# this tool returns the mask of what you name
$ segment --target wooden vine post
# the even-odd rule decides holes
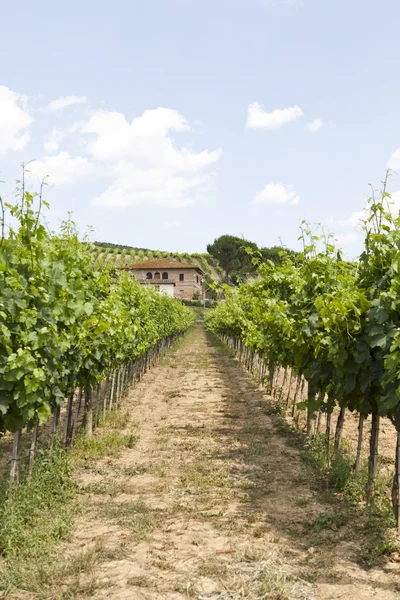
[[[392,502],[393,512],[396,520],[397,530],[398,535],[400,536],[400,431],[397,431],[397,437],[395,459],[395,471],[393,479],[392,492]]]
[[[356,456],[355,464],[354,465],[354,469],[355,473],[359,473],[361,466],[361,458],[363,439],[364,422],[365,420],[364,416],[360,413],[359,417],[358,432],[358,436]]]
[[[20,429],[14,433],[12,452],[10,471],[10,483],[12,484],[17,482],[18,480],[19,452],[20,444],[22,431]]]
[[[78,395],[77,397],[74,418],[72,425],[70,441],[70,445],[74,442],[76,434],[81,406],[83,391],[82,387],[80,387],[78,391]]]
[[[38,419],[36,416],[35,423],[35,424],[32,431],[32,437],[29,451],[28,468],[28,474],[31,475],[33,471],[34,459],[35,459],[37,443],[38,436],[38,432],[39,426]]]
[[[343,430],[345,418],[345,407],[341,407],[337,421],[335,433],[335,437],[334,448],[335,452],[339,452],[341,450],[343,437]]]
[[[286,366],[284,372],[283,380],[281,386],[278,402],[281,403],[283,396],[288,374],[288,370],[289,370],[288,366]]]
[[[96,428],[98,424],[100,407],[101,401],[102,384],[100,382],[97,387],[96,402],[95,414],[94,423],[94,428]]]
[[[57,405],[53,412],[52,424],[51,431],[51,439],[50,444],[52,448],[54,446],[57,428],[60,412],[60,407],[58,406]]]
[[[297,404],[298,396],[300,392],[301,382],[302,384],[302,378],[300,374],[297,377],[297,381],[295,391],[293,402],[292,413],[292,418],[295,418],[297,410]]]
[[[86,422],[86,433],[88,437],[93,437],[93,389],[89,386],[85,388],[85,400]]]
[[[307,436],[310,436],[314,435],[315,431],[316,414],[314,404],[315,406],[315,397],[316,395],[314,386],[310,382],[308,383],[307,400]]]
[[[367,497],[367,501],[370,505],[373,502],[375,493],[375,484],[378,466],[379,448],[379,439],[380,417],[376,408],[372,413],[372,422],[370,440],[370,450],[368,468]]]
[[[331,451],[331,433],[332,417],[332,413],[330,410],[328,413],[327,411],[326,424],[326,443],[327,459],[327,463],[328,467],[330,465]]]
[[[71,426],[72,418],[72,409],[73,405],[74,393],[71,393],[68,397],[66,409],[65,420],[64,424],[63,445],[64,449],[67,448],[69,442]]]
[[[113,407],[114,392],[115,388],[116,373],[116,369],[115,368],[112,375],[112,379],[110,397],[109,410],[111,411]]]

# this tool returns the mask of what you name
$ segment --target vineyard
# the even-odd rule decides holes
[[[94,262],[99,266],[107,266],[113,268],[124,266],[128,266],[150,260],[165,258],[171,258],[180,262],[186,262],[200,267],[203,271],[207,280],[214,279],[221,282],[223,275],[223,271],[217,260],[208,254],[193,253],[193,254],[176,252],[172,253],[165,251],[155,251],[146,249],[115,245],[105,244],[99,242],[95,242],[92,250]]]
[[[258,274],[236,286],[218,285],[218,295],[225,297],[204,313],[142,286],[117,266],[160,256],[145,249],[95,246],[80,237],[72,219],[63,222],[58,233],[49,232],[42,217],[43,195],[26,192],[23,179],[19,197],[13,205],[1,201],[0,284],[0,520],[0,597],[54,600],[93,597],[183,600],[188,597],[211,600],[334,600],[340,587],[342,597],[385,600],[397,599],[400,516],[400,334],[399,311],[400,219],[394,216],[385,183],[381,194],[373,193],[364,225],[366,246],[358,262],[345,261],[329,236],[317,235],[307,223],[302,224],[303,253],[283,253],[281,262],[264,261],[255,248],[247,248]],[[174,259],[197,261],[213,278],[219,267],[208,255],[181,255]]]
[[[92,247],[81,242],[72,220],[64,222],[58,235],[51,235],[41,221],[42,196],[29,194],[22,186],[20,201],[13,205],[2,203],[3,214],[0,253],[0,332],[0,430],[2,434],[14,433],[14,440],[11,463],[11,481],[17,480],[22,431],[30,433],[32,439],[29,448],[29,472],[32,468],[40,429],[51,419],[51,435],[53,444],[62,420],[62,444],[65,449],[74,441],[79,421],[85,422],[87,435],[91,436],[100,416],[118,404],[125,389],[155,362],[175,338],[181,335],[193,322],[193,314],[182,305],[143,288],[132,279],[121,273],[111,276],[109,269],[93,268]],[[5,236],[5,209],[17,225]]]
[[[306,411],[305,430],[310,439],[317,438],[324,441],[328,468],[342,450],[344,424],[347,411],[358,414],[358,439],[353,469],[356,478],[360,471],[365,419],[371,419],[368,465],[364,499],[371,506],[377,493],[376,479],[379,462],[379,435],[381,418],[389,419],[396,432],[397,443],[393,449],[395,471],[392,477],[392,509],[400,533],[400,397],[399,393],[400,355],[399,299],[400,219],[392,215],[390,197],[386,191],[387,177],[381,195],[374,194],[369,203],[369,215],[364,222],[365,248],[358,263],[346,263],[329,238],[319,239],[305,223],[302,228],[304,251],[303,259],[296,264],[289,259],[279,268],[272,264],[259,266],[259,280],[241,286],[235,293],[228,293],[227,300],[208,316],[208,327],[222,337],[261,381],[267,380],[271,393],[277,398],[282,413],[291,415],[298,426],[302,411]],[[337,414],[336,428],[333,433],[332,414]]]

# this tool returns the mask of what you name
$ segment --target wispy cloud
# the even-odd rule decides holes
[[[349,232],[351,233],[347,233],[335,235],[335,239],[338,243],[341,246],[345,246],[350,245],[356,243],[360,239],[359,235],[355,232]]]
[[[257,193],[251,204],[262,205],[280,205],[285,204],[292,205],[296,205],[300,202],[300,198],[292,186],[288,186],[281,183],[268,183],[263,189],[263,190]]]
[[[86,96],[70,95],[72,96],[66,96],[60,97],[50,102],[44,109],[45,111],[56,112],[61,111],[72,106],[77,105],[82,105],[87,103],[87,99]]]
[[[363,226],[363,222],[369,218],[370,214],[367,206],[361,210],[351,213],[346,219],[333,221],[337,224],[343,227],[348,228],[356,229],[361,231]],[[385,208],[396,218],[400,213],[400,190],[391,193],[391,197],[386,199],[386,204]]]
[[[395,170],[396,171],[400,170],[400,148],[397,148],[391,155],[388,162],[387,167],[389,169]]]
[[[334,221],[339,225],[346,227],[357,227],[361,225],[363,220],[367,218],[368,214],[366,209],[362,209],[364,210],[352,212],[347,218],[343,220]]]
[[[321,130],[324,125],[323,121],[319,118],[317,118],[306,124],[305,129],[308,133],[316,133]]]
[[[62,131],[58,129],[54,128],[48,136],[46,136],[44,144],[44,148],[46,152],[55,152],[59,149],[59,145],[61,141],[65,138],[66,134]]]
[[[297,105],[292,107],[281,109],[276,109],[270,112],[265,111],[261,105],[256,101],[248,106],[248,113],[246,127],[254,129],[260,129],[273,130],[281,128],[285,124],[303,117],[305,112]]]

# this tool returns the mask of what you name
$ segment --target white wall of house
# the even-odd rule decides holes
[[[162,284],[162,283],[159,285],[159,291],[160,295],[164,295],[173,298],[174,296],[174,284]],[[154,286],[157,287],[158,287],[158,286]]]

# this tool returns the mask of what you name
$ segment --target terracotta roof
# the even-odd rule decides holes
[[[131,270],[142,269],[148,269],[152,270],[157,269],[176,269],[180,270],[187,269],[195,269],[202,273],[204,271],[197,265],[183,262],[179,262],[175,260],[167,259],[158,259],[154,260],[151,260],[139,263],[130,264],[120,267],[123,269]]]

